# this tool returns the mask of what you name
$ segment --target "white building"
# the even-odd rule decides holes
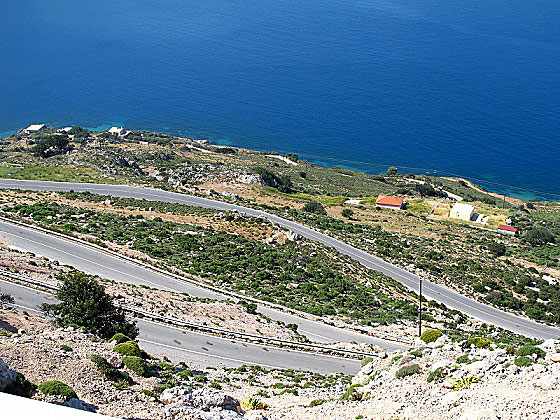
[[[47,127],[46,126],[45,124],[32,124],[23,130],[23,132],[28,134],[30,133],[37,132],[42,130]]]
[[[120,136],[124,135],[126,131],[121,127],[112,127],[107,131],[111,134],[116,134],[119,136]]]
[[[62,128],[56,131],[61,132],[67,133],[71,131],[72,129],[72,127],[70,126]]]
[[[470,221],[474,213],[474,208],[472,205],[461,203],[456,203],[453,207],[450,212],[450,218],[463,220],[466,221]]]

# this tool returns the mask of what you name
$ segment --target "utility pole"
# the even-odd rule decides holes
[[[422,281],[422,277],[420,277],[419,286],[419,307],[418,318],[419,338],[422,334]]]

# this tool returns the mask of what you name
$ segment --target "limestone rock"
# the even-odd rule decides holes
[[[16,381],[17,375],[15,370],[9,369],[8,365],[0,358],[0,392],[4,390],[11,385]]]
[[[92,412],[96,412],[96,407],[93,405],[87,403],[77,398],[72,398],[68,401],[63,403],[62,405],[72,408],[84,411]]]
[[[118,356],[120,355],[114,354],[107,359],[110,365],[117,369],[122,367],[123,363],[121,357]]]

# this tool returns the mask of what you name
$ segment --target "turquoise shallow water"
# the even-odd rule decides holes
[[[20,1],[4,4],[0,16],[0,53],[3,61],[0,76],[0,132],[15,130],[34,122],[95,127],[119,122],[130,128],[142,128],[211,139],[218,143],[258,149],[296,152],[315,162],[379,172],[394,164],[405,171],[458,175],[474,179],[489,189],[527,198],[560,198],[560,75],[560,2],[553,0],[530,2],[492,1],[449,2],[430,0],[361,1],[271,0],[222,1],[202,0],[72,2],[67,0]]]

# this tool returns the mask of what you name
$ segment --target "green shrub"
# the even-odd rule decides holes
[[[194,375],[192,371],[188,369],[186,369],[176,374],[182,379],[188,379]]]
[[[421,336],[421,340],[425,342],[427,344],[433,342],[435,342],[442,334],[442,332],[436,329],[429,329],[425,331],[424,331]]]
[[[461,379],[457,380],[453,380],[453,387],[455,391],[457,391],[464,388],[469,388],[472,384],[480,382],[480,378],[477,377],[473,375],[473,376],[468,377],[464,377]]]
[[[90,355],[90,360],[94,363],[100,372],[108,379],[119,382],[120,381],[125,381],[129,384],[133,382],[129,375],[125,372],[120,371],[114,367],[104,358],[96,354]]]
[[[109,339],[109,343],[110,342],[116,341],[117,344],[120,344],[126,342],[133,341],[129,337],[119,332],[119,333],[114,334],[112,338]]]
[[[514,362],[515,365],[521,367],[526,367],[531,365],[535,362],[530,357],[526,356],[519,356],[521,357],[517,357]]]
[[[156,393],[152,391],[147,389],[144,389],[140,392],[149,397],[156,398],[157,398],[157,394]]]
[[[434,381],[439,382],[444,378],[446,377],[446,373],[444,368],[440,367],[435,370],[430,372],[427,378],[427,382],[430,383]]]
[[[516,352],[517,356],[524,356],[535,355],[536,359],[543,358],[546,356],[546,352],[540,348],[533,345],[527,344],[522,346]]]
[[[220,390],[222,387],[220,383],[214,380],[210,382],[208,386],[212,388]]]
[[[114,351],[124,356],[133,356],[142,358],[143,354],[142,350],[139,348],[137,343],[132,341],[128,341],[118,344],[114,347]]]
[[[396,362],[402,358],[403,356],[401,355],[397,355],[393,357],[391,361],[391,365],[392,364]]]
[[[351,219],[354,213],[351,209],[343,209],[341,213],[342,216],[346,218]]]
[[[410,364],[408,365],[402,366],[395,374],[396,379],[397,378],[401,378],[412,375],[420,373],[421,370],[419,365],[417,364]]]
[[[64,345],[64,344],[60,346],[60,349],[66,352],[72,352],[73,350],[70,346],[66,345]]]
[[[505,255],[507,250],[505,245],[501,243],[493,242],[491,242],[488,246],[489,251],[495,256],[498,257],[503,256]]]
[[[69,386],[62,382],[57,380],[50,380],[40,384],[38,388],[40,392],[46,395],[50,395],[63,397],[67,401],[73,398],[77,398],[75,391]]]
[[[468,354],[464,354],[460,356],[459,356],[456,361],[457,363],[461,364],[465,363],[468,364],[472,362]]]
[[[123,362],[126,367],[135,373],[140,376],[147,377],[151,376],[151,365],[144,361],[141,357],[135,356],[126,356],[123,358]]]
[[[124,379],[116,382],[113,382],[113,386],[114,385],[116,389],[121,390],[127,389],[130,385],[132,381],[129,381]],[[123,373],[126,375],[130,378],[131,377],[127,375],[129,374]]]
[[[311,201],[311,202],[306,203],[303,208],[303,211],[310,213],[313,213],[322,215],[326,215],[327,213],[324,207],[321,203],[315,201]]]
[[[312,400],[309,404],[309,407],[313,407],[321,405],[327,401],[323,399],[314,399],[316,400]]]
[[[480,348],[489,348],[492,343],[489,339],[488,339],[484,337],[477,336],[473,337],[470,337],[466,342],[470,345],[475,345],[475,347]]]
[[[284,389],[277,395],[283,395],[289,393],[294,395],[298,395],[299,394],[298,390],[294,389]]]
[[[350,386],[345,393],[341,398],[342,400],[359,401],[362,399],[363,395],[361,392],[357,391],[357,389],[355,389],[361,385],[356,384]]]
[[[363,367],[367,365],[368,364],[373,361],[373,358],[371,357],[364,357],[366,358],[362,359],[361,363],[361,367]]]

